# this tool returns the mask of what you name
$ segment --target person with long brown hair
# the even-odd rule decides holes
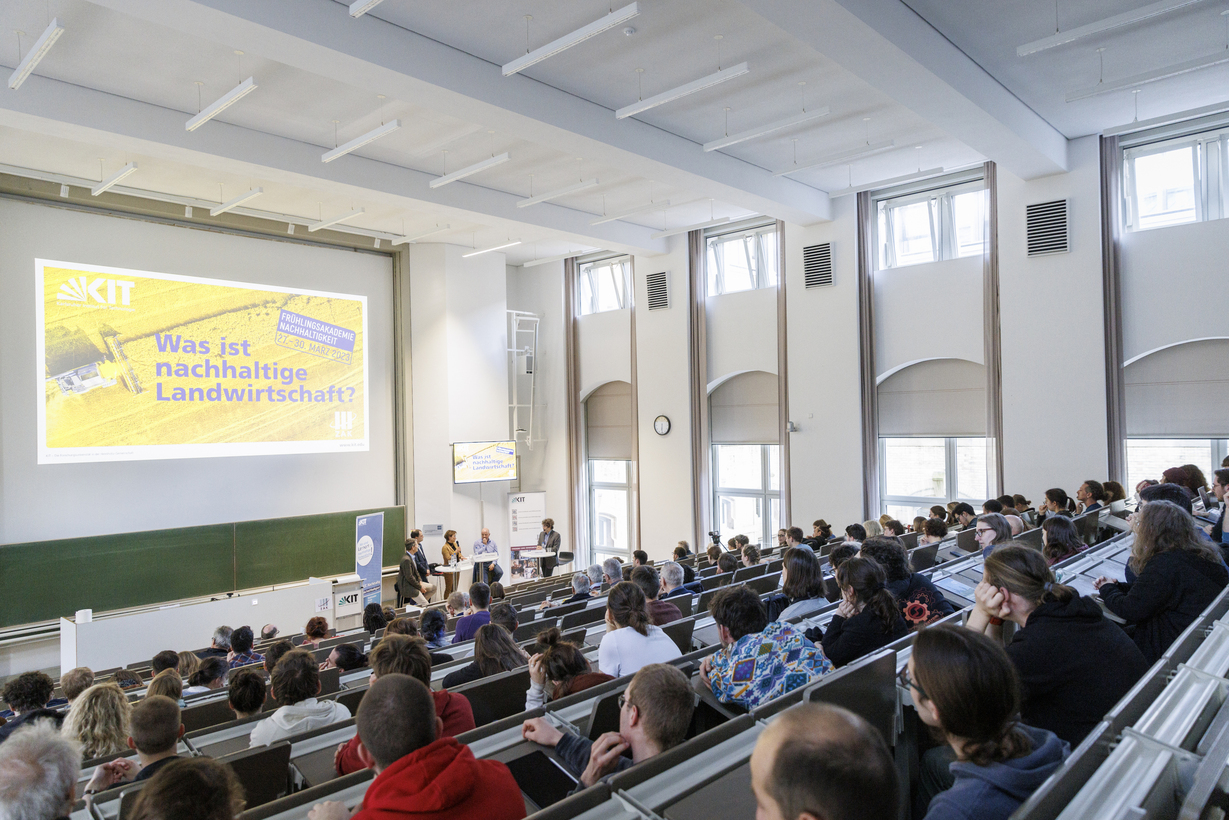
[[[860,550],[861,557],[873,559],[882,567],[886,576],[886,587],[895,599],[907,626],[913,629],[935,621],[953,613],[955,608],[927,576],[914,572],[905,547],[896,538],[870,538],[863,543]],[[941,521],[931,519],[926,526],[946,527]]]
[[[886,575],[882,567],[871,558],[855,557],[843,562],[836,571],[836,579],[842,593],[842,600],[822,639],[824,653],[835,667],[839,668],[909,633],[896,600],[886,586]]]
[[[1042,554],[1049,567],[1073,557],[1086,549],[1086,545],[1080,538],[1073,519],[1063,516],[1056,515],[1047,517],[1041,524],[1043,547]]]
[[[824,597],[823,576],[820,560],[812,549],[805,547],[790,547],[783,554],[781,592],[772,594],[764,601],[769,621],[787,620],[793,617],[806,615],[826,605],[828,600]]]
[[[963,820],[972,816],[982,820],[1005,820],[1059,767],[1070,753],[1069,745],[1050,732],[1020,723],[1017,718],[1020,706],[1019,683],[1015,669],[1003,648],[988,638],[963,627],[944,625],[920,630],[905,669],[901,671],[900,682],[908,690],[920,718],[954,752],[955,762],[949,766],[951,787],[936,794],[931,783],[933,797],[925,811],[925,820]]]
[[[993,553],[984,563],[984,579],[975,590],[976,604],[965,626],[1000,641],[1003,621],[1012,621],[1017,628],[1006,650],[1016,668],[1023,687],[1022,719],[1029,725],[1050,731],[1076,747],[1148,669],[1148,663],[1134,642],[1120,627],[1106,619],[1096,601],[1079,595],[1073,588],[1058,583],[1044,556],[1032,549],[1011,545]],[[1045,523],[1068,521],[1059,515]]]
[[[536,646],[541,649],[529,659],[531,685],[526,696],[526,711],[545,705],[547,701],[559,699],[613,679],[610,675],[592,670],[590,664],[579,647],[572,643],[563,640],[562,633],[556,626],[539,632]]]
[[[475,636],[473,662],[447,675],[442,682],[443,688],[450,689],[489,676],[512,670],[526,664],[529,657],[513,639],[510,633],[502,626],[488,623],[480,627]]]
[[[643,666],[654,663],[667,663],[681,656],[679,648],[659,627],[652,624],[647,609],[647,601],[641,588],[628,580],[614,584],[608,595],[605,620],[607,632],[599,645],[599,669],[604,673],[616,677],[633,674]]]
[[[1137,577],[1132,583],[1116,582],[1103,575],[1095,581],[1100,597],[1109,611],[1135,626],[1133,638],[1150,664],[1155,662],[1182,632],[1216,597],[1229,583],[1229,572],[1217,547],[1200,533],[1192,516],[1178,505],[1165,501],[1153,501],[1144,505],[1134,519],[1135,538],[1128,564]]]

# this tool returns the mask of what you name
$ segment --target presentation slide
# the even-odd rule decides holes
[[[304,453],[368,451],[367,300],[362,296],[36,259],[37,341],[41,399],[38,410],[38,464]]]
[[[454,470],[454,484],[462,484],[493,481],[512,480],[517,478],[516,446],[514,441],[499,441],[497,442],[458,442],[453,444]]]

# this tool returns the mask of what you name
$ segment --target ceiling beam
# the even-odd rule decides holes
[[[1031,109],[900,0],[741,0],[743,5],[783,31],[832,60],[845,69],[1020,178],[1031,179],[1068,170],[1067,138]]]
[[[441,221],[476,222],[503,230],[529,226],[560,232],[562,240],[630,253],[665,254],[668,243],[651,237],[652,229],[621,221],[592,227],[591,214],[549,203],[530,209],[516,208],[518,196],[462,181],[435,190],[429,186],[435,175],[355,155],[343,163],[320,163],[320,146],[217,121],[193,134],[183,130],[183,112],[36,75],[26,80],[29,93],[0,95],[0,126],[179,163],[214,173],[247,175],[293,187],[332,191],[359,201],[440,213]]]
[[[372,14],[351,20],[345,5],[328,0],[94,0],[99,5],[196,37],[209,39],[302,70],[403,99],[556,150],[625,169],[638,176],[685,189],[690,193],[804,225],[830,219],[830,201],[824,192],[793,180],[773,177],[767,170],[720,152],[705,153],[696,142],[632,118],[616,122],[614,111],[521,74],[504,78],[500,66],[385,21]]]

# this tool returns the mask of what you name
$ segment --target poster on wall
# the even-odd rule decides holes
[[[37,360],[40,386],[38,414],[38,464],[276,454],[368,451],[367,297],[75,263],[36,259]]]
[[[381,512],[356,517],[355,571],[362,581],[362,603],[364,608],[371,603],[381,603],[382,549],[382,538],[385,513]]]
[[[511,568],[510,572],[514,583],[532,578],[537,576],[537,562],[533,559],[523,559],[516,557],[518,552],[535,550],[542,528],[541,522],[545,516],[546,494],[542,492],[530,492],[528,493],[509,493],[508,498],[510,545],[512,553]]]

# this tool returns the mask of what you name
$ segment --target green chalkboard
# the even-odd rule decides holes
[[[244,589],[315,576],[338,575],[354,571],[356,517],[375,512],[384,512],[383,567],[398,564],[404,551],[405,532],[404,507],[395,507],[240,523],[236,524],[237,589]]]
[[[0,628],[70,616],[85,607],[99,612],[246,589],[353,571],[355,517],[373,512],[384,512],[383,566],[395,566],[402,556],[405,532],[405,507],[392,507],[295,517],[28,543],[0,545],[0,577],[6,581],[5,595],[0,597]]]

